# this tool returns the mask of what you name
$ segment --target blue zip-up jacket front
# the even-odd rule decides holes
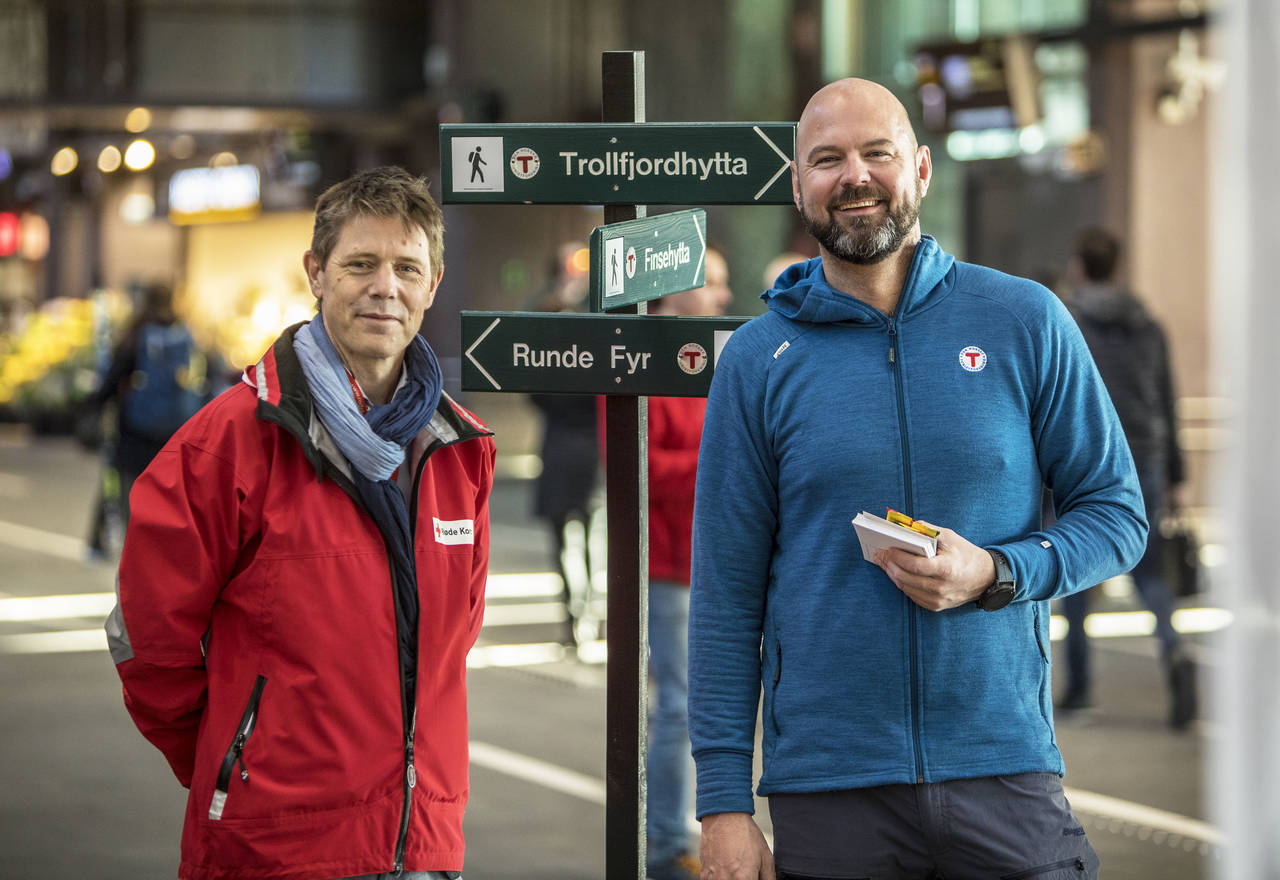
[[[690,730],[698,774],[697,814],[750,811],[755,720],[763,683],[763,770],[758,793],[806,792],[1064,769],[1052,726],[1048,599],[1077,591],[1133,567],[1146,543],[1147,524],[1134,466],[1118,419],[1084,341],[1062,304],[1042,285],[955,260],[926,235],[917,245],[896,312],[890,317],[827,285],[820,258],[790,267],[764,296],[769,310],[735,332],[719,357],[710,393],[697,473],[690,628]],[[851,520],[863,509],[883,516],[887,506],[950,529],[978,546],[1000,549],[1010,560],[1018,586],[1014,602],[998,612],[981,611],[973,604],[933,613],[913,604],[877,566],[863,560]],[[1050,486],[1060,518],[1052,528],[1041,528],[1041,484]]]

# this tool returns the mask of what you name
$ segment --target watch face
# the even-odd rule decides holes
[[[978,600],[979,607],[987,611],[994,611],[1004,608],[1013,599],[1015,592],[1013,585],[997,583],[987,590]]]

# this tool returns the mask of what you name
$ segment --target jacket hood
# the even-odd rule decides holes
[[[1148,322],[1150,316],[1142,304],[1131,292],[1106,284],[1084,284],[1072,291],[1067,301],[1068,309],[1079,317],[1087,318],[1097,323],[1114,325],[1132,328],[1140,327]]]
[[[827,283],[821,257],[791,265],[779,275],[773,288],[760,295],[769,309],[793,320],[814,323],[834,323],[841,322],[872,323],[883,320],[883,315],[877,310],[852,296],[836,290]],[[935,292],[951,271],[955,261],[953,256],[943,251],[932,236],[923,235],[915,247],[909,271],[897,308],[897,314],[904,317],[924,307],[941,291]]]

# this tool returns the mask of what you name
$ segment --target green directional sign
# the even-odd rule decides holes
[[[789,164],[794,154],[795,127],[793,123],[593,123],[585,124],[541,124],[441,125],[441,146],[443,201],[447,203],[642,204],[792,204]]]
[[[703,209],[693,209],[596,227],[590,237],[590,310],[596,312],[655,299],[670,294],[702,287],[705,282],[706,220]]]
[[[462,389],[470,391],[542,392],[699,397],[707,394],[717,358],[727,339],[748,317],[695,317],[462,311]]]

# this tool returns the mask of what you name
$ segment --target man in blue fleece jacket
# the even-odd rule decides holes
[[[763,684],[763,770],[757,792],[770,797],[778,878],[1095,877],[1098,860],[1062,794],[1063,763],[1054,736],[1050,679],[1049,602],[1129,569],[1141,555],[1148,530],[1136,474],[1117,416],[1077,327],[1054,295],[1036,283],[956,260],[919,230],[918,211],[933,174],[928,147],[918,145],[905,110],[888,89],[850,78],[816,92],[799,121],[792,173],[795,202],[821,256],[786,270],[764,297],[769,310],[736,332],[718,361],[709,399],[697,475],[690,626],[690,729],[697,774],[704,880],[774,878],[774,857],[751,816],[755,722]],[[939,527],[938,553],[930,559],[891,549],[865,562],[851,521],[858,512],[894,508]],[[1061,519],[1048,530],[1040,522],[1040,486],[1050,486]]]

